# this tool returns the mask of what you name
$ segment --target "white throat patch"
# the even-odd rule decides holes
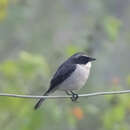
[[[89,62],[84,66],[87,68],[91,68],[91,62]]]

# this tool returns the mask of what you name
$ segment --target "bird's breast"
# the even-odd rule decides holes
[[[77,90],[83,87],[85,84],[88,78],[90,72],[91,64],[92,63],[85,65],[78,65],[80,64],[76,65],[76,69],[75,70],[70,76],[71,77],[69,77],[62,83],[61,84],[60,86],[59,84],[59,89],[62,90]]]

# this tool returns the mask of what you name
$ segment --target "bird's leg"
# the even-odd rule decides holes
[[[71,95],[73,94],[68,92],[70,91],[65,91],[67,95]]]
[[[72,91],[70,91],[72,95],[71,100],[73,101],[77,101],[78,97],[79,97],[78,94],[77,94]]]

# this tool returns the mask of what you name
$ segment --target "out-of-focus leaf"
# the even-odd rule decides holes
[[[0,65],[0,70],[5,76],[9,77],[13,77],[17,75],[19,71],[18,67],[15,61],[6,61]]]
[[[113,128],[114,124],[121,122],[124,118],[125,112],[123,107],[115,107],[115,108],[108,110],[110,111],[107,110],[106,114],[105,114],[103,119],[104,121],[104,125],[105,129],[109,129],[108,130]]]
[[[70,125],[70,126],[75,127],[76,126],[76,122],[77,122],[75,117],[74,117],[72,113],[70,113],[69,111],[68,116],[67,118]]]
[[[108,130],[110,129],[114,130],[116,126],[116,124],[121,125],[121,121],[123,125],[125,119],[125,115],[127,111],[126,110],[128,109],[129,103],[129,99],[127,95],[122,96],[124,95],[121,96],[118,96],[118,103],[117,101],[115,105],[111,104],[108,108],[107,110],[106,108],[105,114],[103,114],[104,129]],[[112,99],[114,98],[111,98],[115,96],[111,96],[110,101],[110,103]]]
[[[8,0],[0,0],[0,20],[3,20],[7,14],[7,12]]]
[[[42,72],[46,74],[46,73],[49,74],[50,72],[49,73],[49,68],[47,62],[44,57],[33,55],[30,54],[26,52],[22,52],[20,55],[20,62],[19,60],[20,64],[20,65],[23,69],[23,71],[24,71],[28,74],[32,74],[33,72],[37,70],[37,71]]]
[[[121,24],[120,20],[114,17],[109,17],[105,19],[104,23],[104,27],[105,31],[107,34],[109,39],[113,41],[116,39],[120,31]]]
[[[78,49],[80,48],[75,45],[72,45],[72,44],[68,46],[66,52],[67,50],[67,54],[70,56],[77,52],[79,52],[80,49]]]

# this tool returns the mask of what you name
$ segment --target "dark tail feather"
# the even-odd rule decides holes
[[[43,102],[43,100],[44,102],[46,98],[43,98],[39,99],[39,100],[34,107],[35,111],[36,110],[40,107]],[[49,91],[48,91],[42,96],[47,96],[49,93]]]

